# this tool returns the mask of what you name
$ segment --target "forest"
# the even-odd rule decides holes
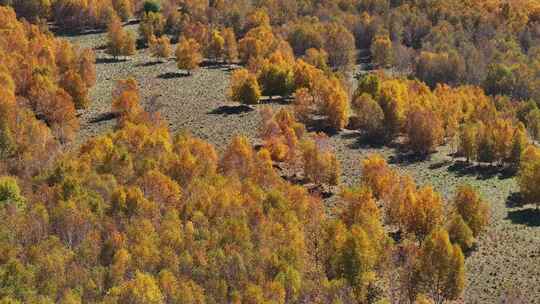
[[[540,295],[540,67],[540,2],[536,0],[9,0],[0,0],[0,304],[37,303],[201,304],[206,303],[263,304],[308,303],[350,304],[537,303]]]

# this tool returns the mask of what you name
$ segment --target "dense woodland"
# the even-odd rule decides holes
[[[463,262],[489,224],[489,202],[468,185],[460,185],[447,201],[429,185],[417,185],[413,178],[390,167],[382,156],[373,154],[358,165],[362,182],[352,187],[340,186],[340,166],[327,137],[347,128],[357,130],[372,145],[399,145],[405,153],[424,160],[441,145],[451,145],[455,158],[497,166],[517,176],[523,201],[540,204],[540,149],[535,144],[540,135],[540,2],[532,0],[509,1],[291,0],[0,0],[0,71],[0,303],[439,303],[461,299],[467,273]],[[107,31],[107,51],[113,60],[127,60],[141,48],[149,48],[156,62],[173,58],[188,78],[204,62],[232,66],[228,96],[231,102],[254,107],[263,100],[278,100],[291,106],[275,111],[261,108],[260,147],[239,135],[221,154],[209,143],[185,133],[172,134],[159,113],[147,112],[141,105],[140,88],[134,79],[119,79],[111,95],[111,111],[117,120],[114,129],[73,148],[79,127],[78,113],[91,103],[88,92],[96,82],[94,50],[78,48],[52,33]],[[315,189],[335,187],[337,206],[330,209]],[[301,183],[283,179],[276,165],[299,173]],[[123,24],[137,19],[139,32],[125,30]]]

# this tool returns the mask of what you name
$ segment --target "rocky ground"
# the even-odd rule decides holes
[[[510,293],[510,297],[524,300],[516,303],[540,303],[540,212],[531,206],[519,206],[514,199],[517,186],[515,178],[505,176],[492,167],[468,167],[450,157],[450,148],[443,147],[428,160],[413,162],[401,159],[392,148],[373,148],[360,143],[356,131],[345,131],[330,138],[342,165],[343,170],[342,183],[352,185],[357,184],[360,173],[360,162],[367,154],[375,152],[383,154],[395,166],[406,173],[411,174],[418,182],[431,184],[447,198],[452,196],[458,184],[467,183],[474,185],[491,205],[491,224],[488,231],[478,242],[478,248],[469,255],[466,261],[468,275],[464,303],[500,303],[504,293]],[[257,135],[260,105],[252,109],[229,103],[225,97],[230,72],[227,67],[215,66],[202,67],[191,76],[182,76],[172,60],[160,64],[150,57],[147,49],[138,50],[136,55],[125,61],[114,61],[102,50],[106,40],[104,33],[65,37],[83,47],[90,47],[96,49],[97,65],[97,84],[89,93],[93,101],[89,109],[80,112],[81,129],[77,143],[111,129],[114,124],[114,120],[102,120],[110,112],[111,92],[116,80],[131,77],[137,80],[141,89],[142,103],[147,109],[153,110],[157,109],[168,122],[172,131],[185,130],[216,145],[221,151],[235,134],[244,134],[254,139]],[[277,108],[283,105],[268,102],[267,106]],[[128,29],[136,32],[136,25],[130,25]],[[329,206],[334,201],[329,199]]]

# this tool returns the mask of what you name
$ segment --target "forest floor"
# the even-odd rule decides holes
[[[470,166],[461,161],[452,159],[449,146],[442,147],[427,160],[413,161],[400,155],[395,149],[386,147],[374,148],[362,143],[357,132],[346,130],[329,138],[342,165],[341,184],[354,185],[359,181],[361,160],[370,153],[380,153],[396,168],[414,177],[419,184],[432,184],[447,200],[452,197],[457,185],[467,183],[473,185],[489,203],[491,210],[491,222],[487,232],[478,241],[478,248],[466,257],[467,279],[463,303],[501,303],[503,293],[509,292],[524,303],[540,303],[540,211],[531,206],[520,206],[514,199],[518,190],[516,178],[504,176],[495,166]],[[114,125],[114,120],[106,120],[111,106],[111,92],[117,80],[132,77],[138,81],[141,94],[141,104],[148,110],[158,110],[169,124],[171,132],[186,130],[194,135],[210,142],[221,152],[235,135],[243,134],[255,140],[260,120],[259,112],[263,105],[250,108],[232,104],[225,99],[230,71],[226,66],[206,66],[194,72],[192,76],[184,76],[177,68],[173,60],[161,63],[150,57],[147,49],[138,50],[136,55],[125,61],[113,61],[103,50],[106,40],[105,32],[65,37],[81,47],[90,47],[96,50],[97,65],[97,83],[90,93],[92,103],[89,108],[80,113],[81,130],[76,142],[80,143],[88,138],[109,131]],[[278,108],[287,105],[267,102],[267,106]],[[137,25],[129,25],[128,29],[136,32]],[[330,207],[335,200],[331,198],[326,201]]]

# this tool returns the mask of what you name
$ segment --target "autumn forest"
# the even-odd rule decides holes
[[[534,0],[0,0],[0,304],[33,303],[206,304],[274,304],[297,303],[345,304],[540,303],[540,1]]]

